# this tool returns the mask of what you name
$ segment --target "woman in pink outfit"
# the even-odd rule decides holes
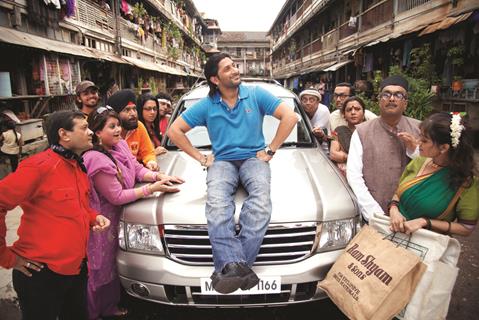
[[[89,269],[88,290],[88,311],[90,320],[108,316],[123,316],[127,314],[127,310],[119,308],[118,304],[120,300],[120,283],[115,260],[119,246],[118,241],[118,228],[122,205],[132,202],[140,198],[147,197],[156,192],[176,192],[180,190],[171,184],[184,182],[179,177],[172,177],[146,169],[139,163],[131,153],[126,143],[121,137],[121,128],[119,116],[109,107],[101,107],[89,115],[88,121],[89,127],[94,133],[93,138],[93,149],[84,153],[83,158],[91,184],[90,202],[92,207],[110,219],[111,227],[105,233],[91,233],[88,246],[88,265]],[[151,182],[143,187],[135,187],[135,182]]]

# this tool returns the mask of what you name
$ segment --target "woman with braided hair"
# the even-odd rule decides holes
[[[88,267],[89,271],[88,284],[88,311],[90,319],[97,319],[102,317],[126,315],[127,311],[118,307],[120,299],[120,283],[115,260],[119,245],[118,238],[118,227],[121,210],[121,206],[150,195],[155,192],[176,192],[180,191],[171,183],[183,183],[182,179],[151,171],[142,166],[131,153],[127,144],[121,137],[121,128],[119,115],[110,107],[106,106],[97,109],[89,115],[88,121],[89,127],[93,132],[93,149],[84,153],[83,158],[91,186],[90,203],[92,207],[110,219],[112,227],[101,234],[91,234],[88,245]],[[144,186],[135,188],[135,182],[152,182]]]
[[[391,218],[391,230],[395,232],[399,231],[410,234],[422,227],[437,232],[447,234],[469,235],[475,228],[479,214],[479,186],[475,171],[471,138],[471,131],[466,127],[460,114],[456,113],[452,114],[442,112],[431,115],[420,124],[421,134],[419,145],[420,156],[409,163],[401,177],[398,188],[389,206],[389,214]]]

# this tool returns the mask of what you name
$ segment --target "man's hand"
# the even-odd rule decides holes
[[[105,230],[107,228],[110,226],[110,220],[102,215],[97,215],[96,218],[96,223],[92,226],[92,230],[96,232]]]
[[[156,148],[155,149],[155,155],[159,155],[166,154],[168,152],[167,149],[161,146],[160,146]]]
[[[214,163],[215,159],[214,155],[211,153],[212,154],[204,155],[203,153],[201,160],[199,160],[201,165],[206,168],[210,167],[213,163]]]
[[[30,277],[33,275],[29,272],[32,270],[37,272],[41,271],[44,266],[44,265],[38,262],[26,259],[18,255],[16,255],[16,259],[15,264],[13,268],[21,272],[27,276]]]
[[[326,137],[325,133],[324,132],[320,127],[315,127],[317,128],[313,128],[312,132],[315,137],[321,141],[323,141]]]
[[[152,160],[150,161],[146,164],[146,168],[147,168],[153,171],[157,171],[159,170],[158,163],[156,161]]]
[[[273,157],[269,155],[263,150],[261,150],[256,153],[256,157],[260,160],[264,161],[265,162],[269,162],[272,158]]]
[[[417,138],[411,134],[407,132],[399,132],[397,135],[399,139],[403,142],[408,150],[408,151],[413,152],[415,151],[419,143],[418,142]]]

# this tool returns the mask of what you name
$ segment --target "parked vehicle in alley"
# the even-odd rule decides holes
[[[323,152],[311,132],[311,126],[295,95],[276,83],[252,82],[245,85],[258,85],[285,101],[301,117],[295,128],[271,161],[273,211],[271,221],[253,269],[261,279],[259,285],[247,291],[239,291],[226,295],[217,294],[213,289],[209,277],[213,270],[212,254],[208,236],[205,214],[206,188],[206,173],[199,163],[177,148],[166,137],[162,143],[170,152],[157,158],[160,166],[167,174],[182,176],[186,181],[175,194],[158,194],[126,206],[121,218],[120,231],[120,252],[117,259],[121,283],[129,294],[139,298],[165,304],[210,307],[281,305],[321,299],[327,297],[317,286],[359,228],[359,217],[354,195],[341,175]],[[194,88],[180,99],[173,114],[174,119],[208,93],[208,87],[203,84]],[[211,147],[206,127],[196,127],[186,134],[194,146],[208,154]],[[270,116],[265,116],[263,127],[266,143],[271,141],[280,121]],[[247,195],[241,187],[236,194],[236,222],[240,211],[240,205]]]

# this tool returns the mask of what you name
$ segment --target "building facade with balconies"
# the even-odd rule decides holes
[[[435,107],[446,110],[462,111],[466,110],[471,113],[471,122],[479,126],[479,66],[477,62],[479,58],[479,2],[471,0],[358,0],[287,0],[269,31],[272,41],[272,67],[273,77],[282,81],[289,88],[300,91],[307,85],[325,81],[330,91],[337,82],[345,81],[353,83],[357,80],[368,80],[372,82],[379,76],[386,76],[391,66],[398,66],[405,70],[415,63],[411,58],[413,49],[428,45],[431,50],[434,69],[438,76],[435,87],[439,89]],[[458,78],[464,78],[463,88],[457,90],[452,88],[452,83]],[[463,66],[458,68],[453,65],[459,60]]]
[[[104,1],[86,0],[69,1],[58,5],[47,5],[41,0],[0,0],[0,46],[3,58],[0,63],[1,81],[0,99],[2,106],[14,110],[21,118],[38,117],[46,113],[74,107],[74,88],[81,80],[89,79],[97,83],[103,95],[112,83],[118,84],[120,88],[135,88],[137,92],[146,87],[154,92],[163,91],[176,94],[188,89],[202,74],[202,65],[205,59],[205,53],[201,47],[205,24],[191,0]]]
[[[221,29],[217,20],[216,19],[204,18],[204,23],[205,21],[206,27],[204,33],[203,49],[205,50],[207,54],[213,54],[219,52],[218,47],[218,39],[222,33]]]
[[[218,50],[229,54],[239,69],[242,76],[251,77],[271,77],[270,56],[270,43],[268,38],[266,32],[223,32],[218,41]]]

